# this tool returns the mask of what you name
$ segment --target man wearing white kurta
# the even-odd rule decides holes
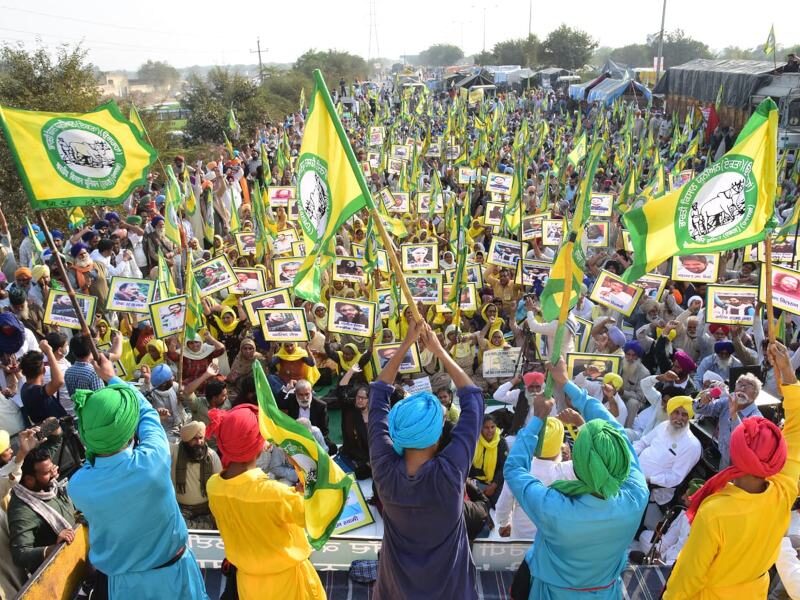
[[[667,402],[668,420],[659,424],[633,444],[643,472],[649,484],[657,487],[651,492],[651,500],[660,505],[665,505],[672,499],[676,487],[685,479],[701,457],[702,449],[700,442],[689,429],[689,419],[693,416],[692,399],[687,396],[674,396]]]

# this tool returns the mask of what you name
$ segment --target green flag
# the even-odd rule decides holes
[[[774,24],[771,28],[764,46],[763,51],[765,55],[774,55],[776,48],[776,43],[774,29]]]
[[[568,161],[572,164],[573,168],[577,169],[577,166],[586,154],[587,148],[587,144],[586,133],[584,132],[579,138],[571,152],[567,156]]]
[[[303,232],[308,256],[300,267],[294,281],[296,295],[311,301],[320,302],[319,269],[314,267],[323,254],[330,251],[337,233],[348,219],[361,209],[374,207],[368,186],[333,104],[320,71],[314,70],[315,88],[310,103],[303,140],[298,159],[297,185],[300,223]],[[325,256],[325,264],[333,257]]]

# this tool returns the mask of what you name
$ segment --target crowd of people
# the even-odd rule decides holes
[[[551,90],[509,91],[470,107],[455,94],[406,93],[387,84],[380,90],[358,87],[355,108],[340,108],[346,132],[389,229],[403,262],[422,321],[418,323],[387,262],[368,263],[376,235],[367,210],[354,215],[336,235],[337,266],[322,273],[319,302],[296,296],[291,283],[305,254],[296,205],[296,164],[307,114],[304,109],[190,161],[178,155],[171,164],[181,187],[180,245],[165,234],[165,185],[157,172],[119,206],[86,211],[86,221],[52,232],[53,249],[36,224],[13,236],[0,211],[0,538],[0,597],[10,597],[60,545],[73,543],[78,524],[88,525],[92,585],[101,598],[206,598],[204,583],[187,540],[187,529],[218,529],[226,545],[227,598],[324,598],[303,527],[303,479],[285,450],[265,442],[259,431],[254,363],[262,363],[279,407],[312,434],[321,447],[358,480],[372,479],[372,509],[381,513],[384,531],[375,598],[478,598],[470,541],[489,535],[535,541],[515,577],[512,598],[621,598],[621,572],[631,562],[674,565],[664,598],[762,598],[775,586],[800,598],[800,564],[793,534],[800,463],[797,316],[783,312],[778,343],[765,336],[765,308],[759,303],[733,323],[706,309],[709,285],[758,286],[760,265],[746,247],[716,256],[710,278],[705,255],[682,275],[667,262],[656,270],[657,288],[603,284],[620,298],[593,292],[607,274],[619,276],[632,263],[622,213],[677,186],[678,171],[698,173],[732,146],[732,131],[705,129],[709,107],[699,107],[685,123],[632,97],[611,105],[576,103]],[[547,226],[573,214],[582,188],[614,198],[611,211],[595,219],[581,292],[556,347],[558,322],[544,321],[541,294],[559,247],[548,243]],[[582,136],[605,140],[605,151],[590,181],[566,160]],[[782,157],[776,216],[789,219],[797,197],[795,153]],[[490,174],[512,175],[521,172],[519,229],[509,227],[512,198],[487,189]],[[65,285],[97,301],[85,308],[89,329],[66,325],[74,312]],[[193,271],[203,298],[195,308],[180,293]],[[395,145],[411,148],[412,157],[392,167]],[[511,373],[494,372],[499,356],[513,356]],[[200,312],[200,328],[183,328],[191,310]],[[253,210],[254,194],[263,194],[267,215]],[[539,270],[531,282],[521,276],[528,260]],[[270,241],[262,253],[253,246],[264,234]],[[165,306],[164,314],[146,310],[153,303]],[[334,412],[342,429],[331,431]]]

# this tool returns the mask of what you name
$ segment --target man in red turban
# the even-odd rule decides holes
[[[730,455],[732,465],[711,478],[693,496],[686,515],[692,524],[688,541],[679,555],[663,597],[667,600],[715,599],[722,598],[763,598],[767,596],[769,579],[768,571],[778,557],[779,545],[789,523],[791,507],[798,494],[798,479],[800,475],[800,388],[786,348],[778,343],[771,343],[768,350],[771,361],[780,377],[786,418],[783,432],[771,422],[761,417],[752,417],[743,421],[731,436]]]

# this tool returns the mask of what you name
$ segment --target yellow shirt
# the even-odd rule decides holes
[[[252,469],[232,479],[224,479],[218,474],[212,475],[207,484],[208,501],[224,543],[226,557],[237,569],[237,587],[241,600],[260,599],[299,600],[325,598],[324,591],[313,567],[308,559],[312,551],[304,530],[304,506],[302,496],[292,488],[272,480],[260,469]]]
[[[751,494],[730,483],[724,488],[706,499],[698,510],[685,546],[679,555],[663,598],[667,600],[718,600],[735,598],[745,600],[767,597],[769,577],[767,572],[778,556],[780,542],[788,527],[791,507],[798,494],[798,479],[800,475],[800,384],[782,386],[786,419],[783,433],[788,449],[787,461],[781,472],[768,479],[769,485],[763,493]]]

